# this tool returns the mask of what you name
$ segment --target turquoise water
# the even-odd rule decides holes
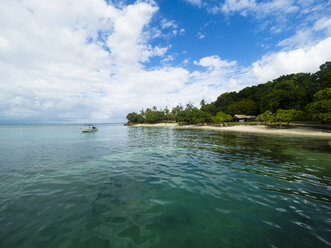
[[[331,148],[325,139],[232,133],[209,131],[160,128],[125,127],[121,125],[99,125],[99,132],[82,134],[78,125],[36,125],[0,126],[0,247],[182,247],[331,247]]]

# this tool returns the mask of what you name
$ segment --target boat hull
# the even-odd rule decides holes
[[[81,129],[82,133],[87,133],[96,132],[99,130],[97,129],[93,129],[83,128]]]

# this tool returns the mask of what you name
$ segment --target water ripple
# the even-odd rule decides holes
[[[3,140],[7,137],[6,146],[1,152],[0,189],[0,247],[7,247],[225,247],[330,247],[331,218],[331,194],[330,148],[320,140],[297,138],[276,137],[264,135],[223,134],[211,131],[178,130],[161,128],[141,128],[103,125],[98,134],[82,135],[76,131],[76,126],[61,126],[43,127],[39,134],[33,127],[19,131],[20,138],[14,133],[3,132]],[[62,135],[53,135],[54,130]],[[21,143],[11,143],[12,139]]]

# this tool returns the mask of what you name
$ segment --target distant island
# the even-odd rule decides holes
[[[189,103],[184,106],[180,104],[171,109],[158,109],[155,107],[143,109],[138,113],[134,112],[127,114],[128,125],[143,124],[170,123],[177,123],[180,125],[190,125],[194,124],[203,125],[225,125],[245,122],[258,123],[263,123],[266,125],[280,127],[294,121],[312,122],[326,124],[331,123],[331,62],[327,62],[320,66],[320,70],[313,74],[307,73],[301,73],[285,75],[266,83],[244,88],[238,92],[229,92],[221,94],[215,102],[207,103],[201,99],[200,108],[198,108]]]

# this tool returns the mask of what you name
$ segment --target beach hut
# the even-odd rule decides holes
[[[258,116],[251,115],[237,114],[235,115],[234,115],[233,119],[235,120],[233,121],[242,122],[249,122],[256,121],[257,117]]]

